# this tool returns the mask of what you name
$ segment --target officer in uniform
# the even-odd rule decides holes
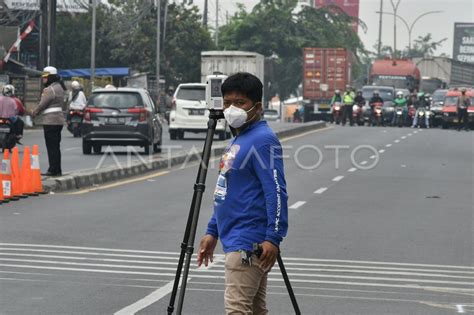
[[[55,67],[49,66],[44,68],[42,78],[43,83],[45,87],[42,93],[40,101],[37,107],[30,115],[34,118],[41,114],[42,118],[45,141],[47,149],[49,164],[48,171],[42,175],[49,176],[62,176],[61,161],[61,152],[60,150],[61,134],[65,121],[63,112],[66,87],[65,87],[60,78]]]
[[[353,125],[352,108],[354,104],[356,95],[355,94],[350,85],[346,85],[346,90],[343,96],[344,109],[342,121],[342,125],[346,125],[346,119],[349,119],[351,127]]]

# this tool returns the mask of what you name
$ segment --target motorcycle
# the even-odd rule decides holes
[[[431,120],[432,114],[429,106],[424,107],[426,108],[420,108],[420,110],[418,112],[418,128],[430,128],[431,124]]]
[[[384,125],[383,124],[383,113],[382,108],[383,104],[378,102],[377,103],[373,103],[372,109],[373,107],[373,114],[372,112],[373,118],[372,125],[375,126],[375,125],[380,126]]]
[[[68,131],[72,133],[74,137],[79,137],[81,136],[81,132],[83,117],[84,114],[83,111],[77,110],[70,110],[68,119],[67,123],[67,127]]]
[[[342,115],[342,112],[343,108],[341,103],[339,102],[335,102],[332,109],[333,114],[332,115],[333,122],[337,123],[335,124],[340,124]]]
[[[352,114],[353,122],[360,126],[361,126],[365,123],[364,122],[362,111],[362,106],[364,105],[356,105],[358,104],[354,105],[353,106]]]
[[[17,138],[15,134],[13,133],[13,129],[12,122],[8,119],[4,118],[0,118],[0,143],[2,151],[9,150],[13,149],[16,146],[17,142]]]
[[[394,122],[393,125],[394,126],[402,127],[403,125],[403,108],[399,107],[397,107],[394,114],[395,116]]]

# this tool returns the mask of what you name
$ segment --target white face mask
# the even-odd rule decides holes
[[[225,109],[224,112],[224,117],[231,127],[235,128],[239,128],[243,126],[247,121],[247,113],[251,111],[255,105],[247,111],[244,110],[233,105],[231,105],[231,106]]]

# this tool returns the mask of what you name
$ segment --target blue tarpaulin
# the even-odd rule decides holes
[[[95,76],[109,76],[120,77],[129,76],[129,68],[95,68]],[[59,75],[64,78],[79,77],[90,77],[90,72],[91,74],[90,68],[84,68],[80,69],[69,69],[59,70]]]

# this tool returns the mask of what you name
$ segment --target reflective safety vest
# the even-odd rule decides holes
[[[344,95],[343,99],[344,105],[353,105],[355,101],[354,100],[355,96],[353,92],[345,92]]]

